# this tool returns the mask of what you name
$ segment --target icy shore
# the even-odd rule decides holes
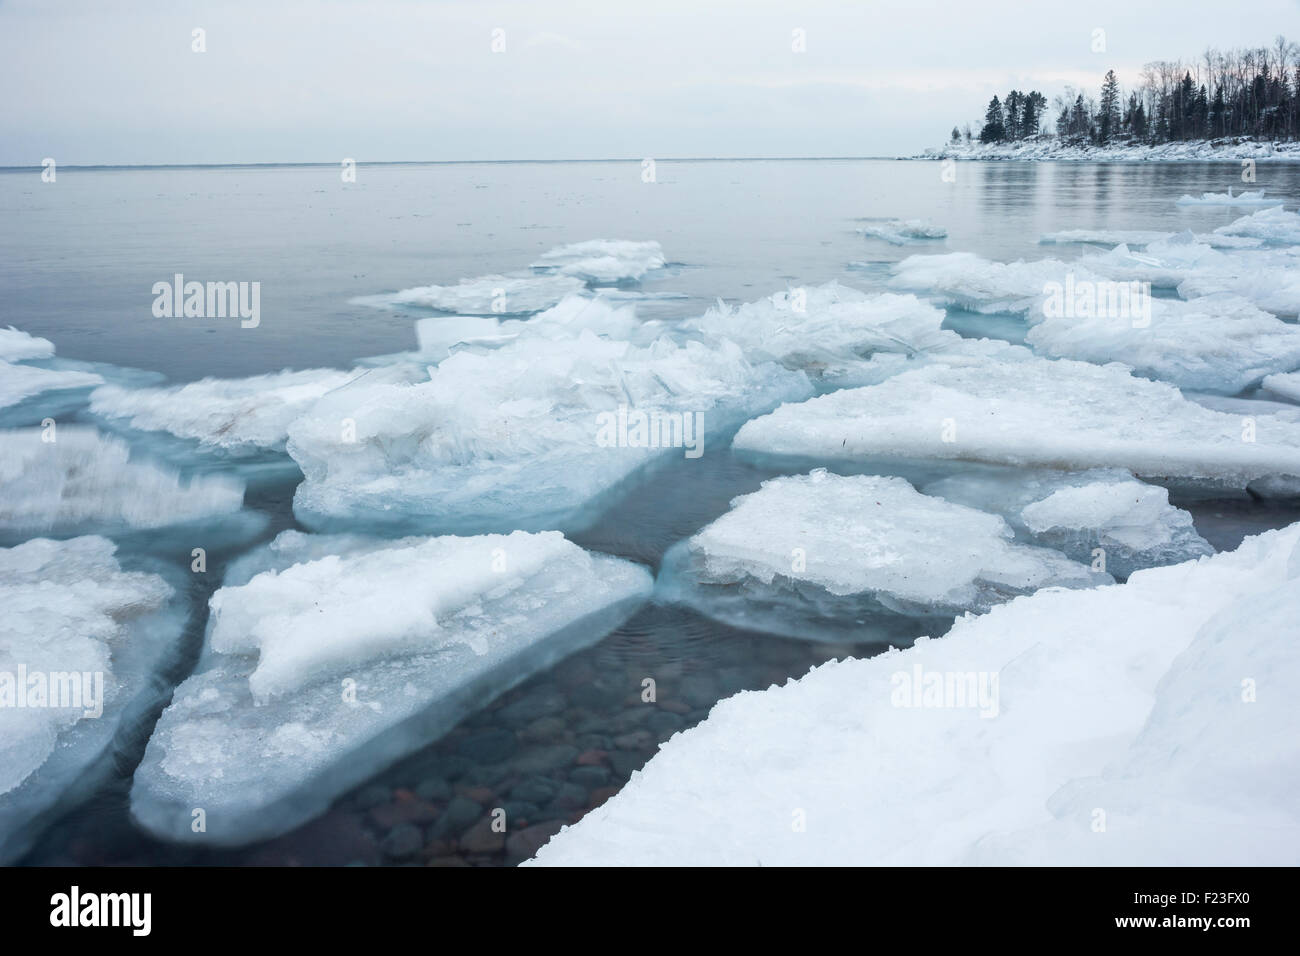
[[[904,158],[920,160],[1002,160],[1080,162],[1171,162],[1240,161],[1246,159],[1275,162],[1300,162],[1300,143],[1216,140],[1148,145],[1087,146],[1063,144],[1052,138],[1010,143],[954,143],[927,149],[922,154]]]
[[[1294,623],[1300,612],[1300,529],[1300,524],[1247,539],[1235,552],[1134,574],[1127,584],[1081,591],[1047,590],[960,621],[945,638],[864,660],[833,661],[781,687],[740,694],[718,704],[703,723],[674,737],[618,795],[555,837],[536,855],[534,865],[1295,865],[1300,862],[1300,817],[1293,795],[1300,782],[1300,714],[1290,690],[1300,678]]]

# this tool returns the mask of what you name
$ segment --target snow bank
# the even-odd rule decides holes
[[[535,269],[580,278],[588,282],[608,284],[623,281],[641,280],[648,271],[664,267],[665,260],[660,244],[655,241],[603,240],[588,240],[554,248],[543,255],[531,265]]]
[[[1217,161],[1238,162],[1243,159],[1276,162],[1300,162],[1300,144],[1221,140],[1168,143],[1156,145],[1118,145],[1100,146],[1067,144],[1049,136],[1037,139],[1008,143],[957,143],[929,149],[913,159],[998,160],[1081,162],[1196,162]]]
[[[295,514],[310,527],[353,527],[387,523],[434,532],[573,529],[589,518],[600,496],[653,460],[669,455],[696,457],[744,420],[785,400],[812,394],[806,375],[769,364],[750,364],[735,344],[690,342],[681,346],[664,337],[645,347],[601,339],[587,329],[575,337],[528,337],[493,350],[459,349],[416,384],[361,380],[327,395],[289,427],[288,450],[306,475],[295,496]]]
[[[358,374],[328,369],[316,369],[301,371],[285,371],[239,379],[207,378],[180,386],[140,389],[105,386],[90,394],[90,411],[110,418],[126,420],[132,428],[144,431],[164,431],[181,438],[197,440],[201,446],[231,451],[283,448],[288,424],[323,395],[355,378]]]
[[[1048,586],[1085,587],[1112,580],[1052,550],[1012,543],[1013,531],[1001,517],[921,494],[902,478],[871,476],[840,477],[819,469],[806,476],[769,479],[757,492],[734,499],[729,512],[667,553],[656,590],[661,600],[682,602],[733,626],[816,640],[872,641],[897,636],[881,618],[899,615],[937,620],[967,611],[981,612],[1011,597]]]
[[[1300,678],[1294,623],[1300,612],[1300,525],[1247,539],[1236,552],[1135,574],[1127,584],[1094,589],[1043,591],[958,622],[946,637],[868,659],[827,663],[783,687],[739,694],[718,704],[703,723],[672,738],[621,792],[552,839],[532,862],[538,865],[949,865],[953,864],[1300,865],[1300,819],[1293,793],[1300,784],[1300,713],[1292,689]]]
[[[0,862],[11,862],[29,847],[45,824],[94,790],[111,767],[111,745],[119,729],[133,728],[145,708],[161,696],[161,687],[152,682],[180,633],[185,615],[167,607],[174,590],[157,574],[124,571],[114,556],[115,544],[101,537],[81,537],[63,541],[36,539],[0,551],[0,719]]]
[[[1216,412],[1189,401],[1172,385],[1134,377],[1120,365],[1097,366],[1068,360],[1033,359],[1016,363],[991,362],[963,367],[934,364],[906,372],[876,385],[831,393],[799,404],[788,404],[741,427],[733,443],[736,449],[753,454],[824,463],[874,460],[969,461],[1070,470],[1114,466],[1141,476],[1202,480],[1219,486],[1240,487],[1265,476],[1300,476],[1300,428],[1280,420],[1260,418],[1253,431],[1242,417]]]
[[[42,440],[50,432],[37,428],[0,431],[0,533],[56,533],[149,528],[233,514],[243,506],[243,483],[223,476],[192,477],[187,483],[175,473],[147,461],[129,461],[129,447],[118,439],[102,437],[92,428],[63,424],[53,433],[54,441]]]
[[[1191,514],[1170,504],[1167,489],[1137,481],[1127,472],[1115,469],[1100,469],[1083,472],[1031,472],[1017,469],[1013,471],[975,472],[951,476],[923,486],[923,493],[1002,515],[1021,537],[1034,543],[1059,550],[1075,560],[1093,565],[1100,556],[1107,572],[1123,578],[1142,568],[1171,564],[1214,553],[1214,549],[1196,532]]]
[[[652,579],[644,567],[582,550],[555,533],[389,540],[346,536],[319,537],[290,531],[229,567],[224,587],[213,595],[205,650],[196,673],[179,687],[150,740],[131,792],[131,816],[150,833],[174,841],[224,845],[250,842],[287,831],[325,810],[337,797],[411,751],[433,740],[500,693],[617,627],[650,595]],[[206,813],[206,833],[191,828],[196,807]]]

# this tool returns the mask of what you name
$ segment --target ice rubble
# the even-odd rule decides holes
[[[53,357],[55,350],[53,345],[49,340],[33,336],[12,326],[0,328],[0,361],[12,362]]]
[[[390,306],[418,306],[456,314],[475,315],[513,315],[534,313],[554,306],[566,296],[582,292],[587,286],[583,279],[565,275],[489,275],[470,279],[462,279],[457,285],[447,286],[434,285],[411,288],[387,295],[367,297],[357,301]]]
[[[132,428],[143,431],[164,431],[181,438],[197,440],[201,446],[235,452],[253,449],[282,449],[288,424],[325,394],[355,378],[357,374],[324,368],[299,371],[286,371],[237,379],[207,378],[184,385],[144,389],[103,386],[90,395],[90,411],[108,418],[126,420]]]
[[[1000,263],[966,252],[910,256],[893,265],[894,274],[887,283],[890,288],[922,294],[948,305],[957,305],[975,312],[1026,312],[1043,301],[1047,283],[1062,281],[1066,273],[1073,271],[1077,281],[1100,279],[1082,268],[1070,266],[1058,260],[1049,259],[1031,262]]]
[[[1120,365],[1099,366],[1068,360],[1031,359],[1015,363],[991,362],[959,368],[937,363],[905,372],[876,385],[836,392],[780,408],[741,427],[733,447],[749,454],[826,463],[883,459],[926,462],[967,461],[1072,470],[1109,466],[1124,468],[1139,476],[1180,479],[1220,487],[1243,487],[1257,479],[1300,476],[1300,427],[1274,417],[1260,418],[1252,431],[1242,417],[1214,411],[1189,401],[1172,385],[1135,377]]]
[[[1300,371],[1291,373],[1270,375],[1263,380],[1262,385],[1265,390],[1293,402],[1300,403]]]
[[[306,475],[295,496],[294,513],[308,526],[332,529],[388,523],[433,532],[575,529],[590,517],[595,499],[654,459],[670,454],[695,456],[746,419],[783,401],[812,394],[807,376],[770,364],[750,364],[734,343],[674,342],[664,337],[645,347],[602,339],[586,329],[576,336],[524,338],[493,350],[459,349],[416,384],[359,381],[329,394],[289,427],[288,450]]]
[[[1099,363],[1122,362],[1139,374],[1195,390],[1235,394],[1258,383],[1267,375],[1300,367],[1300,327],[1282,321],[1235,295],[1218,295],[1186,301],[1162,299],[1145,300],[1150,314],[1078,315],[1057,310],[1050,318],[1040,311],[1029,316],[1035,322],[1025,341],[1041,355]],[[1111,312],[1110,308],[1091,311]]]
[[[1134,574],[1127,584],[1084,590],[1047,590],[959,621],[945,638],[871,658],[828,663],[781,687],[737,695],[718,704],[704,722],[670,740],[621,792],[552,839],[536,856],[533,865],[948,865],[953,864],[1300,865],[1300,817],[1294,795],[1300,783],[1300,713],[1291,690],[1300,678],[1294,623],[1300,613],[1300,524],[1247,539],[1236,552]]]
[[[647,272],[664,267],[666,261],[658,241],[604,240],[588,240],[557,247],[547,252],[531,265],[535,269],[579,278],[589,282],[606,284],[642,279]]]
[[[1199,196],[1185,194],[1176,201],[1176,205],[1255,206],[1283,206],[1283,201],[1279,199],[1267,199],[1263,190],[1253,191],[1244,191],[1235,195],[1229,187],[1228,193],[1204,193]]]
[[[770,479],[756,492],[734,499],[730,511],[667,553],[657,587],[658,599],[686,603],[733,626],[815,640],[884,641],[903,633],[889,618],[898,615],[936,620],[970,611],[983,611],[1014,596],[1047,586],[1087,587],[1113,580],[1053,550],[1013,543],[1013,531],[1001,517],[919,493],[906,481],[896,477],[831,475],[821,468],[808,475]]]
[[[151,528],[232,514],[242,509],[244,484],[232,478],[217,475],[192,477],[187,482],[173,472],[151,462],[129,460],[129,447],[119,439],[100,436],[92,427],[60,424],[53,433],[37,428],[0,431],[0,534],[80,532]]]
[[[1111,246],[1124,245],[1131,247],[1143,247],[1173,238],[1176,234],[1171,232],[1143,230],[1098,230],[1072,229],[1045,234],[1039,238],[1040,244],[1095,244]],[[1220,235],[1216,233],[1194,233],[1195,241],[1217,249],[1254,249],[1263,245],[1263,239]]]
[[[168,604],[174,589],[157,574],[122,570],[114,554],[115,544],[101,537],[80,537],[62,541],[34,539],[0,552],[0,703],[0,862],[10,863],[28,849],[44,825],[93,790],[111,769],[110,747],[119,729],[129,730],[164,693],[155,676],[173,654],[185,615]],[[51,691],[40,706],[29,696],[36,687]],[[57,675],[74,675],[61,682]]]
[[[1214,549],[1196,532],[1191,514],[1170,504],[1167,489],[1135,480],[1126,470],[1098,469],[1084,472],[1016,471],[972,472],[948,477],[922,486],[923,493],[1002,515],[1022,539],[1063,552],[1072,559],[1089,564],[1097,563],[1099,547],[1106,571],[1122,578],[1142,568],[1174,563],[1214,553]]]
[[[224,587],[213,595],[205,648],[196,673],[182,684],[158,724],[134,779],[130,812],[147,831],[173,841],[239,844],[285,832],[326,809],[339,795],[433,738],[506,689],[620,625],[649,595],[653,583],[647,570],[627,561],[584,551],[555,533],[387,540],[352,536],[315,536],[289,531],[229,567]],[[206,832],[192,829],[195,808],[205,811]]]
[[[865,237],[882,239],[894,245],[907,245],[927,240],[942,239],[948,236],[947,230],[925,220],[915,219],[890,219],[884,221],[871,223],[862,227],[861,232]]]
[[[1217,235],[1259,239],[1269,243],[1295,245],[1300,243],[1300,213],[1286,211],[1281,207],[1272,207],[1243,217],[1227,225],[1219,227],[1215,230]]]

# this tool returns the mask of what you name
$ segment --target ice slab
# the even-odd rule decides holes
[[[648,272],[665,266],[665,260],[660,244],[656,241],[608,240],[596,239],[564,245],[548,251],[532,264],[532,268],[567,276],[574,276],[588,282],[604,284],[641,280]]]
[[[1176,205],[1182,206],[1195,205],[1235,206],[1283,206],[1283,199],[1267,199],[1264,190],[1246,191],[1234,194],[1230,188],[1227,193],[1204,193],[1199,196],[1185,194],[1176,201]]]
[[[128,446],[119,439],[99,435],[92,427],[59,424],[52,429],[37,428],[0,431],[0,535],[35,533],[63,534],[153,528],[233,514],[242,507],[244,486],[239,480],[221,475],[195,476],[186,480],[173,471],[152,462],[131,460]]]
[[[1034,324],[1025,341],[1039,353],[1050,357],[1076,359],[1095,363],[1122,362],[1141,375],[1189,389],[1234,394],[1258,384],[1266,375],[1300,368],[1300,327],[1280,320],[1238,296],[1216,295],[1186,301],[1137,297],[1124,309],[1100,301],[1080,312],[1072,303],[1039,309],[1029,315]],[[1141,308],[1131,306],[1140,299]]]
[[[1281,207],[1273,207],[1243,217],[1230,224],[1217,228],[1214,232],[1221,236],[1253,238],[1262,240],[1268,243],[1293,245],[1300,244],[1300,213],[1286,211]]]
[[[356,378],[358,373],[327,369],[282,372],[237,379],[208,378],[178,386],[138,389],[108,386],[95,390],[90,397],[90,412],[122,421],[139,431],[164,431],[180,438],[194,440],[206,448],[234,453],[265,449],[283,449],[288,423],[311,407],[318,398]]]
[[[958,367],[936,363],[900,374],[876,385],[830,393],[799,404],[788,404],[743,426],[734,439],[734,448],[752,455],[825,463],[880,459],[933,462],[978,462],[1067,470],[1119,466],[1137,475],[1240,488],[1261,477],[1300,476],[1300,428],[1275,417],[1251,422],[1189,402],[1174,386],[1133,376],[1119,365],[1099,366],[1067,360],[1035,359],[1012,363],[994,362]]]
[[[618,794],[552,839],[535,857],[534,865],[953,865],[957,864],[1294,865],[1300,863],[1300,711],[1290,690],[1300,678],[1293,623],[1300,612],[1300,525],[1247,539],[1236,552],[1137,573],[1125,584],[1086,590],[1044,590],[958,622],[946,637],[868,659],[830,662],[781,687],[739,694],[716,705],[705,722],[672,738]],[[1097,807],[1105,809],[1105,833],[1096,832]]]
[[[947,238],[947,230],[922,219],[889,219],[882,221],[869,223],[860,228],[862,233],[866,238],[878,238],[894,245],[909,245],[924,241]]]
[[[1039,240],[1040,244],[1092,244],[1112,246],[1125,245],[1132,247],[1143,247],[1172,238],[1176,233],[1150,230],[1099,230],[1075,229],[1044,234]],[[1196,241],[1217,249],[1253,249],[1263,245],[1263,240],[1254,238],[1221,235],[1216,233],[1196,233]]]
[[[1004,263],[989,260],[971,253],[960,252],[940,255],[916,255],[908,257],[893,266],[894,275],[887,281],[890,288],[922,294],[948,305],[957,305],[975,312],[1026,312],[1042,303],[1048,283],[1062,281],[1067,272],[1073,272],[1077,281],[1096,281],[1101,279],[1076,264],[1072,265],[1053,259]]]
[[[1196,532],[1191,514],[1170,504],[1167,489],[1135,480],[1128,472],[1114,469],[1100,469],[1083,472],[1021,471],[970,473],[951,476],[923,486],[923,493],[1002,515],[1022,539],[1057,550],[1076,560],[1123,578],[1142,568],[1171,564],[1214,553],[1214,549]]]
[[[734,343],[674,342],[664,337],[643,348],[598,337],[586,329],[574,337],[528,337],[493,350],[462,349],[428,371],[426,380],[417,384],[360,381],[331,393],[290,426],[288,449],[306,476],[295,496],[295,514],[308,526],[326,530],[372,528],[377,522],[433,532],[575,529],[591,518],[598,499],[641,468],[668,455],[697,457],[746,419],[788,399],[812,394],[806,375],[769,364],[750,364]]]
[[[929,626],[943,628],[942,620],[968,611],[983,612],[996,604],[1043,587],[1086,587],[1113,582],[1109,574],[1095,572],[1055,550],[1013,543],[1013,531],[1001,517],[917,492],[907,481],[896,477],[832,475],[820,468],[807,475],[766,480],[759,491],[734,499],[730,511],[667,553],[656,589],[659,600],[685,603],[732,626],[814,640],[881,642],[898,639],[908,629],[889,619],[897,615],[926,619]]]
[[[49,340],[33,336],[12,326],[0,328],[0,361],[17,362],[32,359],[52,358],[55,352],[54,346]]]
[[[283,833],[325,810],[339,795],[441,734],[505,690],[619,626],[651,594],[651,576],[642,566],[578,548],[556,533],[381,540],[354,536],[313,536],[290,531],[230,567],[224,587],[213,595],[205,651],[195,674],[181,685],[159,721],[133,782],[131,815],[147,831],[166,840],[217,845],[241,844]],[[194,832],[195,810],[204,810],[206,831]]]
[[[1300,403],[1300,372],[1290,372],[1292,373],[1270,375],[1263,380],[1262,385],[1265,390],[1292,402]]]
[[[173,659],[186,614],[171,601],[174,590],[159,574],[124,570],[115,556],[115,544],[102,537],[81,537],[65,540],[33,539],[12,548],[0,548],[0,728],[0,862],[10,863],[27,850],[47,824],[92,792],[112,770],[112,747],[119,732],[133,732],[145,712],[161,700],[165,691],[158,672]]]
[[[17,404],[29,398],[46,392],[90,388],[103,384],[103,378],[96,374],[78,371],[63,371],[22,364],[12,364],[0,359],[0,408],[6,408]]]
[[[463,315],[517,315],[538,312],[556,305],[566,296],[581,293],[586,287],[585,281],[571,275],[493,275],[463,279],[457,285],[434,285],[412,288],[385,295],[364,297],[355,301],[381,307],[414,306]]]

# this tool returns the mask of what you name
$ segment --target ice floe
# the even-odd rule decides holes
[[[926,626],[968,611],[982,612],[997,603],[1044,586],[1085,587],[1112,582],[1109,574],[1094,572],[1057,551],[1013,542],[1013,531],[1001,517],[917,492],[907,481],[896,477],[832,475],[819,468],[808,475],[770,479],[756,492],[735,499],[729,512],[668,552],[656,587],[659,600],[681,602],[733,626],[809,639],[884,643],[906,635],[909,628],[889,619],[898,615],[925,620]]]
[[[604,284],[640,280],[649,272],[665,266],[665,259],[658,241],[604,240],[588,240],[557,247],[547,252],[531,265],[534,269],[580,278],[588,282]]]
[[[326,809],[335,798],[407,753],[441,735],[501,692],[619,626],[651,594],[650,572],[627,561],[584,551],[556,533],[384,540],[352,536],[313,536],[290,531],[229,567],[223,588],[213,594],[205,648],[196,673],[181,685],[160,720],[133,781],[130,812],[140,825],[157,836],[187,843],[238,844],[283,833]],[[196,810],[204,812],[205,830],[194,828]]]
[[[1273,207],[1243,217],[1230,224],[1215,229],[1216,234],[1223,236],[1259,239],[1269,243],[1295,245],[1300,243],[1300,213],[1286,211],[1281,207]]]
[[[289,427],[288,450],[306,475],[295,496],[295,514],[308,526],[331,531],[390,524],[432,532],[576,529],[593,516],[594,500],[651,461],[669,454],[699,457],[710,442],[722,440],[741,422],[784,401],[813,393],[806,375],[771,364],[752,364],[732,342],[676,342],[664,337],[645,347],[600,338],[587,329],[572,337],[527,337],[492,350],[459,349],[415,384],[361,380],[330,393]]]
[[[957,865],[1300,865],[1300,813],[1293,795],[1300,784],[1300,713],[1291,690],[1300,678],[1294,623],[1300,612],[1300,524],[1247,539],[1235,552],[1134,574],[1127,584],[1084,590],[1048,589],[958,621],[946,637],[867,659],[830,662],[781,687],[739,694],[716,705],[705,722],[672,738],[618,794],[543,846],[533,865]]]
[[[895,245],[908,245],[923,241],[947,238],[947,229],[935,225],[926,220],[914,219],[889,219],[882,221],[869,223],[861,227],[862,234],[868,238],[878,238]]]
[[[1191,514],[1170,504],[1166,488],[1138,481],[1125,471],[1105,468],[1078,473],[1018,470],[980,471],[947,477],[922,487],[923,493],[1002,515],[1022,539],[1057,550],[1078,561],[1123,578],[1142,568],[1171,564],[1214,553],[1214,549],[1196,532]]]
[[[456,285],[432,285],[407,289],[391,294],[364,297],[356,301],[366,304],[384,306],[417,306],[455,314],[478,315],[517,315],[538,312],[556,305],[567,296],[580,293],[587,288],[583,279],[565,275],[489,275],[480,277],[463,279]]]
[[[288,424],[326,393],[354,379],[358,373],[326,369],[298,370],[234,379],[208,378],[182,385],[142,389],[107,386],[95,390],[90,396],[89,411],[109,418],[122,420],[139,431],[164,431],[180,438],[196,440],[201,446],[235,452],[257,449],[283,449]]]
[[[1176,201],[1176,205],[1184,206],[1193,205],[1235,206],[1283,206],[1283,201],[1279,199],[1267,199],[1263,190],[1251,191],[1245,191],[1234,194],[1230,187],[1227,193],[1204,193],[1199,196],[1194,196],[1185,194]]]
[[[0,862],[10,863],[29,847],[46,823],[94,791],[112,769],[112,746],[119,731],[133,732],[147,710],[161,700],[165,690],[159,681],[159,670],[172,660],[186,614],[171,605],[173,589],[159,574],[124,570],[115,556],[115,544],[102,537],[80,537],[61,541],[35,539],[0,551],[0,725]]]
[[[834,392],[797,404],[788,404],[741,427],[733,447],[748,454],[798,461],[861,463],[877,460],[936,462],[979,462],[1073,470],[1110,466],[1124,468],[1138,476],[1166,478],[1219,487],[1244,487],[1258,479],[1300,476],[1300,428],[1279,419],[1250,419],[1211,410],[1188,400],[1174,386],[1133,376],[1121,365],[1098,366],[1069,360],[1032,359],[1015,363],[990,362],[962,367],[933,364],[907,371],[876,385]]]
[[[1140,374],[1189,389],[1234,394],[1259,383],[1266,375],[1300,368],[1300,327],[1284,322],[1238,296],[1216,295],[1187,301],[1146,298],[1141,310],[1115,310],[1098,303],[1081,315],[1072,308],[1031,312],[1034,323],[1025,341],[1042,355],[1099,363],[1122,362]]]
[[[130,460],[130,448],[120,439],[100,435],[95,429],[75,424],[0,431],[0,535],[19,533],[66,533],[152,528],[233,514],[242,508],[244,485],[234,478],[218,475],[194,476],[186,480],[172,470],[153,462]]]

